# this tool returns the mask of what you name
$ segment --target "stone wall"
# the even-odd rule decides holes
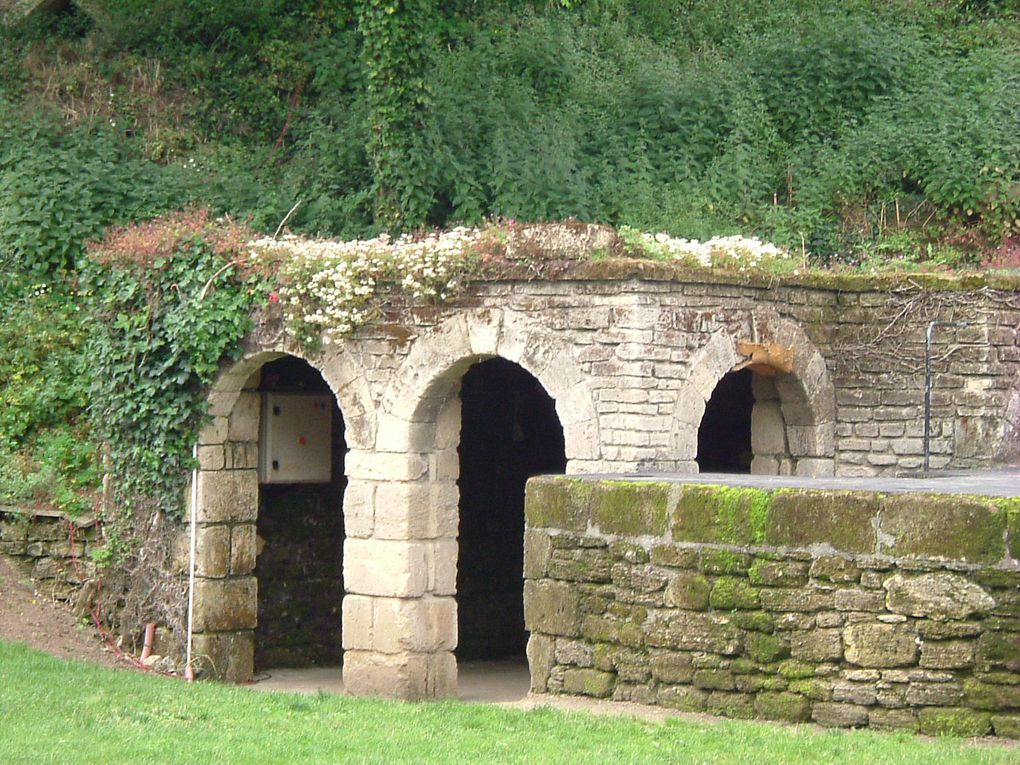
[[[528,482],[524,612],[531,635],[528,651],[534,692],[589,695],[734,717],[814,722],[837,727],[903,728],[926,733],[1020,737],[1020,499],[786,489],[770,491],[675,483],[607,481],[545,477]]]
[[[100,538],[98,525],[92,516],[69,520],[59,512],[0,507],[0,553],[10,557],[22,572],[33,579],[36,590],[60,601],[76,604],[81,586],[95,577],[95,564],[92,558],[92,552],[101,549],[106,543]],[[72,523],[74,527],[74,542],[70,541]]]
[[[395,295],[375,319],[345,341],[311,352],[293,342],[274,307],[257,316],[242,359],[223,373],[210,392],[210,422],[200,435],[196,649],[222,677],[243,681],[251,677],[258,584],[254,563],[258,492],[258,374],[261,366],[285,355],[301,356],[319,372],[335,396],[346,427],[342,624],[345,684],[351,693],[416,698],[453,695],[457,688],[459,496],[462,380],[477,363],[499,356],[534,379],[551,396],[562,433],[567,474],[697,472],[698,432],[707,403],[723,378],[746,368],[752,372],[750,466],[753,472],[807,476],[890,475],[919,468],[922,461],[925,332],[931,320],[968,322],[967,329],[941,327],[935,332],[932,467],[986,466],[1011,453],[1020,424],[1020,303],[1016,282],[900,282],[833,277],[820,282],[798,277],[765,281],[739,275],[686,275],[669,266],[647,262],[557,263],[555,280],[480,280],[455,300],[442,305],[409,305]]]

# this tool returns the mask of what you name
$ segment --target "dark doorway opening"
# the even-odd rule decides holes
[[[311,483],[260,483],[257,529],[261,549],[255,569],[258,580],[258,621],[256,629],[255,668],[339,665],[342,661],[341,612],[343,594],[342,555],[344,538],[343,495],[346,484],[344,461],[346,450],[343,419],[332,392],[317,370],[299,358],[285,357],[265,365],[261,371],[260,392],[276,394],[325,394],[331,402],[330,480]],[[264,433],[259,449],[266,448]]]
[[[753,373],[747,368],[726,375],[720,380],[707,403],[698,433],[698,450],[696,459],[700,472],[750,473],[753,456],[751,441],[751,418],[754,401],[752,389]]]
[[[497,357],[474,365],[464,376],[462,383],[462,422],[459,453],[460,457],[459,552],[457,587],[459,640],[456,655],[461,660],[505,658],[524,655],[528,636],[524,626],[523,585],[524,486],[529,476],[565,472],[566,464],[564,437],[553,401],[535,378],[517,365]]]

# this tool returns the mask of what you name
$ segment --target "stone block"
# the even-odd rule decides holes
[[[788,645],[776,635],[760,633],[750,633],[745,638],[745,652],[754,661],[764,664],[768,664],[788,656],[790,652]]]
[[[255,627],[257,618],[257,580],[253,577],[238,577],[227,579],[196,579],[195,586],[194,613],[194,632],[222,632],[247,630]]]
[[[743,647],[743,637],[741,631],[735,627],[727,617],[706,613],[681,611],[675,612],[659,612],[653,621],[647,635],[647,642],[651,646],[684,650],[703,651],[730,656],[739,654]]]
[[[197,453],[199,468],[206,471],[216,471],[223,470],[226,463],[224,446],[220,444],[197,446]]]
[[[814,560],[810,569],[810,578],[841,583],[850,583],[859,581],[861,573],[858,567],[852,561],[842,557],[834,556],[821,556]]]
[[[922,644],[920,666],[931,669],[962,669],[972,667],[974,662],[975,645],[973,641],[963,640],[955,640],[937,641],[927,640]]]
[[[926,617],[938,620],[963,620],[974,614],[984,614],[995,608],[996,602],[982,587],[956,574],[941,572],[914,577],[906,577],[898,573],[883,583],[887,593],[886,602],[888,610],[894,613],[918,617]]]
[[[927,557],[963,561],[970,563],[996,563],[1005,556],[1004,534],[1006,523],[1006,513],[999,510],[994,502],[969,497],[928,495],[889,495],[882,500],[881,530],[884,538],[889,537],[892,541],[883,543],[884,552],[895,557]]]
[[[1015,714],[1011,715],[996,715],[992,714],[991,720],[995,735],[1003,738],[1016,739],[1020,739],[1020,715]]]
[[[693,678],[694,671],[690,654],[670,651],[653,651],[649,657],[649,661],[652,677],[660,682],[669,684],[678,683],[682,684],[690,683]]]
[[[913,632],[901,625],[865,622],[851,625],[843,629],[843,639],[845,647],[845,658],[849,663],[865,667],[889,668],[913,665],[916,661],[918,650],[916,637]]]
[[[259,437],[261,406],[261,394],[257,391],[241,391],[228,418],[227,435],[227,441],[257,441]]]
[[[751,719],[755,717],[754,702],[754,697],[744,693],[715,690],[710,692],[706,700],[705,712],[734,719]]]
[[[855,589],[842,589],[836,591],[834,598],[834,605],[837,611],[866,612],[880,613],[885,611],[885,594],[880,591]]]
[[[527,579],[539,579],[547,577],[552,547],[549,536],[546,532],[532,529],[528,529],[525,533],[524,542],[524,574]]]
[[[709,595],[709,603],[712,608],[723,610],[756,610],[759,606],[759,591],[748,583],[747,579],[740,577],[724,577],[717,578]]]
[[[951,706],[959,704],[964,695],[961,686],[956,683],[911,682],[907,688],[904,700],[906,704],[913,706]]]
[[[754,708],[757,716],[765,719],[782,721],[794,723],[809,720],[811,711],[811,704],[809,700],[795,693],[783,692],[761,692],[755,697]]]
[[[453,481],[419,481],[415,482],[387,482],[379,484],[375,491],[374,504],[374,537],[381,539],[408,540],[456,536],[458,524],[458,489]]]
[[[786,425],[779,400],[764,400],[754,402],[751,413],[751,448],[755,455],[783,455],[787,453]]]
[[[257,544],[256,525],[251,523],[233,525],[230,532],[230,573],[235,576],[251,574],[255,569],[257,550]],[[338,556],[341,551],[337,550]]]
[[[563,672],[563,691],[568,694],[588,696],[598,698],[605,698],[611,695],[616,682],[616,677],[613,673],[600,671],[596,669],[568,668]]]
[[[674,541],[740,544],[754,544],[761,543],[768,517],[771,499],[768,493],[760,490],[708,485],[697,485],[689,484],[682,487],[676,507],[673,512],[672,532]]]
[[[863,727],[868,724],[869,715],[867,707],[851,704],[828,702],[817,702],[812,705],[811,714],[811,719],[818,724],[826,727],[845,728]]]
[[[603,481],[595,484],[591,500],[591,520],[603,533],[623,535],[631,537],[644,536],[662,537],[666,533],[669,501],[673,487],[669,484],[615,481]]]
[[[968,707],[992,711],[1013,711],[1020,710],[1020,686],[985,683],[975,679],[969,679],[964,682],[963,695],[963,704]]]
[[[735,688],[734,673],[724,669],[714,668],[695,671],[693,676],[692,683],[695,687],[711,690],[732,690]]]
[[[919,732],[925,735],[936,736],[950,735],[964,737],[984,736],[992,730],[991,714],[963,708],[951,708],[929,707],[920,710],[918,714]]]
[[[831,699],[836,702],[846,702],[866,706],[874,705],[876,701],[876,689],[873,683],[861,682],[838,681],[833,683]]]
[[[594,666],[594,650],[593,646],[581,640],[567,639],[556,639],[555,644],[555,659],[558,664],[574,665],[578,667],[587,668]]]
[[[667,708],[676,709],[687,712],[704,712],[707,706],[708,692],[686,685],[661,685],[656,692],[656,700],[659,705]]]
[[[227,576],[230,572],[230,542],[231,530],[229,526],[216,525],[218,526],[199,525],[196,542],[196,575],[201,577],[220,578]]]
[[[808,564],[800,561],[771,561],[761,560],[755,562],[747,573],[752,584],[758,585],[788,587],[806,584],[808,579]]]
[[[795,659],[814,662],[839,661],[843,658],[843,649],[840,629],[815,629],[790,633],[790,655]]]
[[[216,679],[231,683],[243,683],[251,681],[254,673],[254,635],[251,630],[217,633],[197,633],[193,635],[192,654],[196,667],[196,674],[207,674]]]
[[[829,544],[836,550],[858,553],[869,553],[875,550],[876,536],[872,521],[878,511],[878,500],[874,494],[862,492],[784,490],[775,492],[772,497],[772,506],[765,532],[765,542],[775,545],[805,547],[817,544]]]
[[[198,523],[252,522],[256,519],[258,507],[258,489],[257,474],[255,470],[224,470],[222,471],[198,471],[199,495],[197,517]]]
[[[676,545],[656,545],[651,548],[650,559],[654,565],[664,566],[681,569],[697,569],[700,555],[696,548],[683,547]]]
[[[345,469],[349,478],[380,482],[395,481],[414,481],[426,477],[429,467],[428,460],[422,455],[417,453],[379,452],[351,449],[345,457]]]
[[[594,492],[592,485],[583,481],[558,477],[540,477],[530,479],[527,484],[525,509],[526,523],[529,528],[544,528],[580,532],[586,532],[590,515],[591,496]]]
[[[527,655],[531,680],[530,690],[534,693],[547,693],[549,676],[556,663],[555,654],[555,638],[533,632],[529,638],[527,646]]]
[[[440,698],[456,694],[456,662],[451,653],[429,654],[402,653],[398,654],[384,654],[371,651],[347,651],[344,656],[343,677],[345,692],[355,696],[376,696],[411,701],[429,698]]]
[[[579,602],[580,594],[576,588],[566,583],[547,580],[536,581],[527,580],[524,587],[524,605],[526,626],[529,631],[568,637],[576,637],[580,635],[581,615]]]
[[[354,594],[412,598],[421,596],[428,588],[429,571],[425,544],[420,542],[367,539],[356,539],[349,537],[344,542],[343,560],[344,584],[347,591]]]
[[[879,707],[869,710],[869,728],[882,731],[905,730],[916,733],[920,725],[915,711],[907,709],[892,709]]]
[[[810,613],[834,608],[834,595],[832,591],[809,588],[769,588],[760,590],[760,599],[763,608],[769,611]]]
[[[352,538],[367,538],[373,535],[374,529],[374,510],[375,494],[377,486],[376,482],[364,481],[355,479],[348,482],[343,494],[343,507],[345,536]]]

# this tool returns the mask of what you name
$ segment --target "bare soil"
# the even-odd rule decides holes
[[[12,642],[20,642],[60,658],[87,661],[109,667],[122,667],[127,666],[104,641],[90,621],[76,618],[66,605],[55,601],[37,591],[35,582],[18,570],[9,559],[0,555],[0,639]]]

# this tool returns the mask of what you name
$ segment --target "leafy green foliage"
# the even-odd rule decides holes
[[[95,432],[108,446],[113,476],[124,507],[148,506],[171,517],[179,516],[190,455],[206,406],[205,393],[224,359],[239,354],[238,341],[248,329],[251,305],[265,295],[242,271],[241,248],[246,238],[239,229],[221,230],[201,213],[190,213],[115,232],[94,249],[85,273],[85,288],[97,329],[88,339],[87,352],[94,370],[90,414]]]

